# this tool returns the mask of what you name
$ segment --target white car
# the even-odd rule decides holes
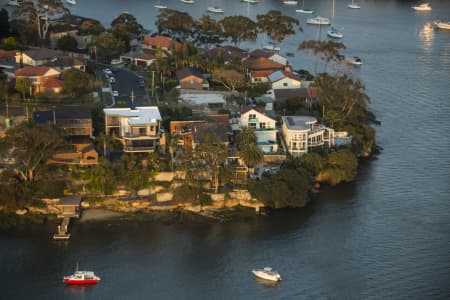
[[[120,59],[112,59],[111,62],[112,65],[117,65],[122,63]]]
[[[114,97],[118,97],[119,95],[118,91],[114,90],[113,89],[112,94]]]
[[[116,83],[116,81],[115,77],[110,77],[109,80],[110,83]]]
[[[110,75],[112,74],[112,72],[109,68],[105,68],[103,71],[105,74]]]

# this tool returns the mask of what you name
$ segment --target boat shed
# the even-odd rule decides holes
[[[82,200],[81,196],[73,195],[72,196],[68,196],[62,197],[56,205],[60,212],[59,211],[58,217],[74,217],[78,218],[79,217],[80,209],[80,205]]]

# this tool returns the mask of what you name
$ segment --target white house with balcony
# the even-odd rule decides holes
[[[255,108],[247,107],[241,113],[240,117],[236,119],[232,125],[233,130],[238,130],[243,127],[247,127],[254,128],[258,146],[259,146],[262,151],[267,154],[272,153],[278,151],[277,134],[278,130],[276,128],[276,121]]]
[[[142,106],[144,107],[126,108],[106,108],[103,110],[105,115],[105,125],[106,133],[112,135],[122,143],[124,148],[124,152],[143,153],[153,152],[158,149],[160,140],[160,130],[161,116],[157,106]]]
[[[297,89],[301,88],[301,84],[302,84],[301,80],[296,76],[290,72],[279,70],[278,70],[269,75],[268,78],[271,84],[272,90],[281,89]]]
[[[323,125],[317,123],[317,118],[310,116],[282,116],[282,135],[288,152],[294,157],[298,157],[305,153],[307,153],[310,148],[324,145],[330,147],[334,144],[334,130]]]

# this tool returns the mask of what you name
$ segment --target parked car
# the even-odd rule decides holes
[[[119,96],[119,94],[117,90],[113,90],[112,93],[113,96],[115,97]]]
[[[145,82],[144,81],[140,81],[138,84],[139,89],[140,88],[144,88],[145,86]]]
[[[115,77],[110,77],[109,80],[109,82],[114,84],[115,82],[116,84],[116,80]]]
[[[112,59],[111,62],[112,65],[117,65],[122,63],[123,62],[119,59]]]
[[[106,68],[102,71],[107,75],[111,75],[112,73],[112,71],[108,68]]]

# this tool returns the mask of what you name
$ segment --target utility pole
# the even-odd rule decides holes
[[[152,99],[154,96],[154,86],[155,76],[155,72],[153,69],[152,74]]]
[[[134,94],[134,90],[132,90],[131,93],[130,97],[131,101],[131,109],[133,109],[134,105],[135,96]]]

